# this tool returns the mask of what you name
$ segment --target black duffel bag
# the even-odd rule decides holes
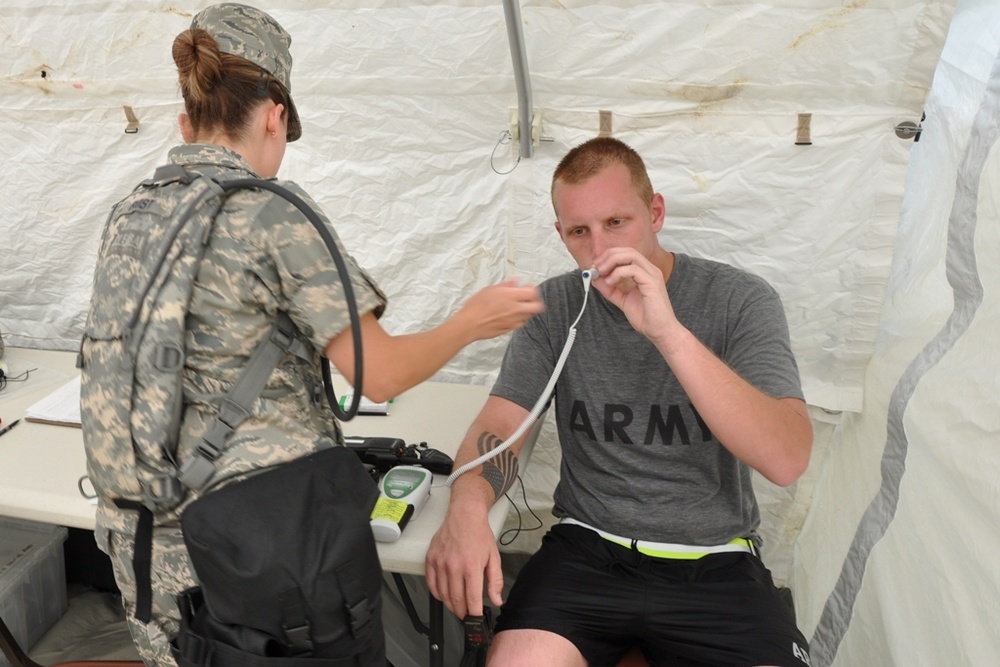
[[[180,667],[385,667],[384,642],[381,614],[381,570],[369,518],[379,492],[355,453],[344,447],[332,447],[254,475],[197,499],[182,513],[182,533],[200,586],[178,596],[182,619],[179,634],[171,640],[172,652]]]

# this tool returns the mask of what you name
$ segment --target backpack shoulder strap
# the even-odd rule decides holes
[[[298,329],[287,313],[282,310],[267,337],[258,344],[238,380],[222,400],[218,413],[195,453],[182,464],[179,479],[184,486],[197,490],[202,489],[214,473],[214,462],[228,447],[227,442],[229,435],[250,416],[252,403],[258,398],[277,364],[285,354],[290,353],[309,360],[308,351],[300,338]]]
[[[191,183],[199,177],[189,171],[182,165],[170,163],[157,167],[152,178],[142,181],[139,186],[152,187],[166,185],[171,183],[180,182],[186,185]]]

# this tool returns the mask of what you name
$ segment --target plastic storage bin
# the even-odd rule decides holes
[[[67,611],[67,597],[63,545],[68,533],[64,527],[0,517],[0,616],[22,648],[27,652],[47,630]],[[0,667],[9,667],[9,662],[0,655]]]

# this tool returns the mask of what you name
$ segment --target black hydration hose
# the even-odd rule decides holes
[[[228,193],[236,189],[255,188],[267,190],[279,195],[297,208],[309,221],[321,236],[335,264],[342,284],[350,318],[354,352],[354,378],[352,399],[345,411],[341,409],[334,393],[329,361],[324,357],[321,365],[327,401],[336,418],[342,421],[348,421],[354,418],[357,414],[362,394],[363,376],[363,356],[360,320],[349,271],[332,235],[313,208],[293,192],[273,181],[256,178],[224,180],[217,183]]]

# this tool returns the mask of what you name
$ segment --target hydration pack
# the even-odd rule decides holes
[[[183,408],[183,372],[185,356],[185,322],[196,276],[218,212],[226,195],[221,184],[209,178],[197,176],[176,165],[162,167],[114,209],[107,224],[94,280],[94,290],[78,363],[81,369],[81,419],[90,480],[103,500],[118,504],[139,504],[156,513],[177,509],[190,489],[200,490],[215,471],[210,464],[225,448],[225,437],[242,422],[280,358],[289,351],[309,357],[288,315],[280,315],[269,338],[255,350],[240,380],[221,403],[220,411],[198,452],[182,464],[176,456]]]
[[[306,216],[320,234],[337,266],[349,311],[354,338],[355,384],[351,406],[344,412],[333,395],[328,363],[321,364],[327,399],[334,414],[343,421],[354,417],[361,397],[362,359],[359,320],[348,270],[329,231],[316,214],[301,198],[274,182],[257,179],[217,180],[191,173],[178,164],[161,167],[114,208],[106,226],[94,279],[94,290],[77,365],[81,370],[81,416],[89,477],[101,499],[116,504],[138,504],[154,512],[168,512],[179,507],[190,491],[203,489],[214,473],[213,463],[226,448],[226,438],[249,416],[250,408],[281,358],[291,352],[309,361],[308,348],[288,314],[280,312],[268,337],[254,350],[240,378],[221,401],[219,412],[193,456],[179,462],[177,451],[182,416],[186,318],[198,270],[218,212],[228,192],[241,188],[268,189],[289,201]]]

